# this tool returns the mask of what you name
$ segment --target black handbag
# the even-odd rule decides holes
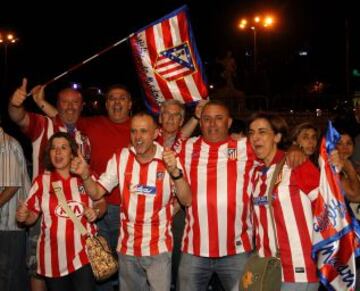
[[[282,269],[281,265],[279,248],[277,239],[272,202],[272,195],[275,184],[276,185],[280,182],[278,178],[285,162],[285,157],[276,165],[268,191],[268,200],[272,225],[274,230],[276,250],[276,257],[260,257],[256,251],[248,260],[244,269],[243,275],[240,281],[240,291],[278,291],[281,289],[282,279]]]

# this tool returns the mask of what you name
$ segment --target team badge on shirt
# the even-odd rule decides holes
[[[228,159],[233,160],[237,160],[237,149],[235,148],[229,148],[228,147],[227,152]]]
[[[166,172],[157,172],[156,175],[156,179],[160,180],[164,179],[165,173]]]
[[[85,189],[83,185],[79,185],[78,188],[78,192],[79,190],[80,195],[86,195]]]

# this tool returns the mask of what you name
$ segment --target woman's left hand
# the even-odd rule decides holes
[[[84,206],[85,210],[84,208],[84,214],[87,219],[89,222],[93,222],[98,218],[98,214],[97,214],[96,210],[90,207]]]

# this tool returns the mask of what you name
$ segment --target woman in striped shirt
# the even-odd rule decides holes
[[[48,290],[72,290],[76,291],[95,290],[95,282],[85,248],[85,239],[61,206],[52,186],[55,181],[61,183],[67,203],[71,209],[90,233],[96,234],[96,227],[93,223],[105,208],[105,202],[100,202],[95,205],[86,193],[81,179],[70,172],[71,161],[77,154],[78,149],[74,140],[66,133],[57,132],[50,139],[45,152],[45,163],[47,171],[35,178],[27,201],[18,208],[16,216],[18,221],[28,225],[33,224],[42,213],[41,230],[38,242],[37,253],[37,271],[39,275],[44,276]]]
[[[255,170],[251,180],[251,190],[253,209],[253,214],[255,229],[256,247],[260,257],[278,256],[282,266],[282,285],[281,290],[318,290],[318,280],[316,266],[311,257],[312,240],[311,235],[313,217],[311,203],[316,199],[318,191],[319,175],[318,169],[308,160],[296,168],[292,169],[285,164],[277,177],[272,193],[272,202],[269,208],[268,191],[276,165],[282,161],[286,154],[281,149],[287,136],[287,123],[280,117],[264,113],[259,113],[252,117],[249,126],[249,137],[251,145],[260,164]],[[270,210],[273,209],[273,224]]]

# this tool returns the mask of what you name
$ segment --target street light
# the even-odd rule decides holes
[[[6,85],[7,81],[7,50],[9,45],[11,45],[15,44],[18,40],[18,39],[14,33],[7,31],[1,31],[0,29],[0,46],[4,46],[4,72],[3,76],[4,80],[4,85]]]
[[[263,16],[257,15],[252,18],[249,19],[245,18],[241,19],[239,24],[238,27],[242,30],[251,29],[253,33],[253,50],[254,72],[258,71],[257,70],[257,31],[262,28],[267,29],[273,26],[274,22],[274,18],[271,16]]]

